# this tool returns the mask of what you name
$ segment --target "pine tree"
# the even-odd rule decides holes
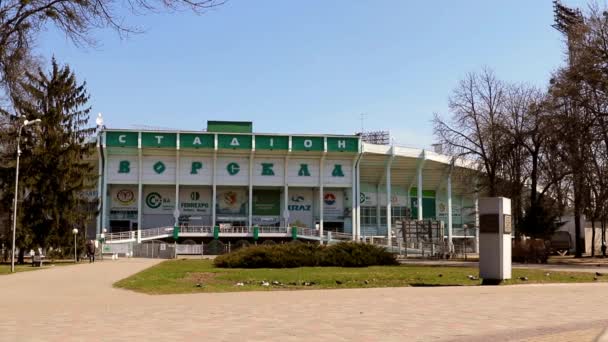
[[[24,138],[21,171],[23,175],[20,181],[23,201],[19,208],[20,229],[24,232],[32,232],[31,246],[26,245],[28,241],[20,234],[22,247],[69,247],[72,240],[71,230],[77,227],[84,236],[86,223],[95,213],[89,208],[94,208],[96,203],[91,203],[83,196],[83,192],[94,187],[95,178],[94,165],[90,162],[94,151],[94,142],[92,138],[95,128],[88,125],[90,108],[88,104],[89,96],[85,88],[86,83],[79,84],[73,71],[68,66],[60,67],[53,58],[51,71],[48,75],[41,69],[34,73],[27,73],[24,81],[20,85],[24,93],[15,102],[16,111],[29,120],[42,119],[37,128],[23,133]]]

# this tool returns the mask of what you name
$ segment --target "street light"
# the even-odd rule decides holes
[[[74,253],[75,257],[74,262],[77,263],[77,239],[78,229],[74,228],[72,231],[72,232],[74,236]]]
[[[105,241],[105,234],[107,231],[107,229],[105,228],[103,228],[102,233],[100,235],[101,248],[100,255],[101,260],[103,260],[103,244]]]
[[[41,122],[41,119],[36,119],[31,121],[25,120],[18,130],[17,149],[16,167],[15,184],[14,202],[13,211],[13,223],[12,240],[11,269],[11,273],[15,273],[15,267],[14,263],[15,259],[15,250],[16,230],[17,214],[18,192],[19,166],[20,157],[21,153],[20,146],[20,139],[23,128],[27,126]]]

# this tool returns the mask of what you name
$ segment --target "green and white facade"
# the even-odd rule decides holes
[[[108,129],[102,131],[100,137],[99,171],[100,175],[99,190],[102,205],[97,225],[97,234],[104,228],[109,232],[134,231],[140,236],[142,230],[161,227],[213,226],[227,223],[231,226],[306,227],[318,230],[322,237],[325,230],[352,235],[353,240],[363,236],[392,236],[392,224],[403,219],[437,219],[445,222],[447,235],[455,235],[464,224],[475,228],[475,196],[469,185],[455,184],[451,176],[455,166],[448,157],[423,150],[363,143],[357,135],[300,135],[253,133],[250,123],[210,122],[207,131],[143,131]]]

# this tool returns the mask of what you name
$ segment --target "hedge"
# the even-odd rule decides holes
[[[355,267],[362,267],[378,265],[394,265],[398,264],[393,254],[387,252],[384,248],[372,245],[350,242],[343,242],[338,244],[327,246],[322,246],[315,244],[291,243],[283,244],[250,246],[215,258],[214,263],[217,267],[228,268],[286,268],[324,266]]]

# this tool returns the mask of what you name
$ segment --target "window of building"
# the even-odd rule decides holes
[[[404,206],[398,206],[396,207],[392,207],[392,221],[393,225],[396,221],[401,221],[409,219],[410,215],[409,212],[409,208]]]
[[[377,224],[377,222],[376,207],[361,207],[361,212],[360,216],[362,225],[368,225],[366,226],[375,225]]]
[[[392,207],[391,214],[392,212],[391,220],[392,224],[395,224],[397,220],[398,221],[402,221],[409,218],[409,210],[407,207],[403,206],[398,206],[400,207]],[[386,225],[387,221],[386,215],[387,211],[385,206],[380,209],[380,224],[382,225]]]
[[[380,210],[380,224],[382,225],[386,225],[387,221],[386,213],[387,213],[386,207],[381,207]]]

